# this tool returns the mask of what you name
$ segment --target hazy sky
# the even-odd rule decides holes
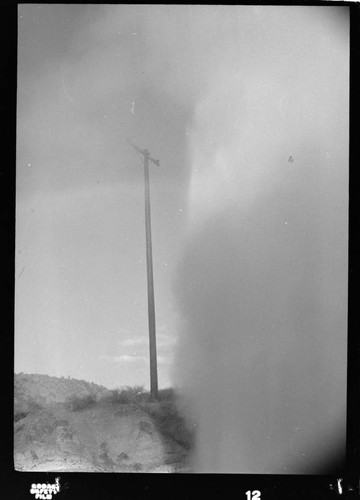
[[[177,41],[171,40],[169,23],[159,26],[159,8],[129,6],[42,5],[20,5],[19,10],[18,109],[16,256],[16,371],[36,372],[84,378],[110,386],[136,383],[148,385],[148,339],[143,174],[142,161],[126,141],[128,137],[160,160],[160,167],[151,165],[152,222],[159,376],[159,386],[169,385],[168,369],[172,359],[176,316],[170,286],[184,225],[189,167],[186,148],[187,128],[191,122],[191,99],[179,97],[171,82],[173,69],[166,66],[181,61],[168,45]],[[176,23],[176,13],[161,7],[161,18]],[[185,23],[189,16],[184,10]]]
[[[320,254],[320,261],[328,263],[337,255],[341,279],[340,291],[332,288],[326,298],[336,303],[339,294],[344,298],[346,251],[342,237],[346,237],[347,127],[347,11],[333,8],[100,5],[19,5],[16,258],[15,371],[82,378],[112,387],[129,384],[149,384],[143,176],[142,161],[126,141],[128,137],[160,160],[160,166],[151,165],[152,232],[158,352],[159,386],[170,386],[175,345],[189,310],[184,308],[179,289],[179,270],[186,260],[192,233],[198,235],[208,217],[228,209],[232,216],[227,234],[236,234],[237,225],[257,197],[277,186],[292,190],[295,183],[304,194],[314,180],[315,186],[308,197],[313,204],[317,188],[322,194],[318,220],[325,223],[323,243],[334,245],[334,255]],[[299,205],[287,202],[285,211],[280,201],[276,206],[286,225]],[[305,250],[308,240],[296,236],[296,226],[291,226],[294,244]],[[322,168],[308,175],[302,166],[315,159]],[[223,260],[210,259],[209,269],[222,269]],[[328,208],[335,233],[326,225]],[[202,266],[190,264],[184,272],[194,272]],[[204,245],[213,241],[204,235]],[[331,181],[324,183],[325,170]],[[290,177],[284,178],[283,164]],[[199,281],[205,276],[200,268]]]

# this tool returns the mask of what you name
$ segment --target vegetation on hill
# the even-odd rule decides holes
[[[159,390],[157,401],[152,401],[149,392],[145,390],[143,386],[127,386],[109,390],[102,386],[82,380],[60,377],[53,377],[46,375],[29,375],[21,373],[15,374],[14,399],[14,421],[18,422],[29,414],[40,414],[43,408],[54,403],[62,403],[67,410],[73,412],[80,412],[101,407],[109,407],[113,411],[124,406],[138,408],[148,413],[157,429],[162,435],[175,440],[180,445],[189,450],[193,447],[195,426],[184,418],[178,406],[178,397],[175,390],[171,388]]]
[[[149,392],[145,390],[143,386],[128,386],[110,390],[98,385],[82,380],[52,377],[45,375],[29,375],[20,373],[15,375],[14,410],[14,420],[20,424],[20,420],[24,419],[29,414],[40,418],[43,413],[44,408],[55,403],[62,404],[69,412],[81,412],[93,409],[108,408],[110,412],[118,412],[121,407],[127,412],[126,408],[140,409],[148,414],[155,427],[161,435],[174,440],[185,449],[189,450],[193,447],[195,426],[187,421],[178,407],[178,397],[173,388],[159,390],[157,402],[152,400]]]
[[[82,396],[93,395],[97,400],[110,391],[101,385],[68,377],[54,377],[46,375],[20,373],[15,375],[14,385],[14,393],[15,399],[30,398],[41,405],[51,403],[64,402],[72,395]]]
[[[15,374],[14,381],[14,417],[15,421],[25,417],[27,414],[35,412],[47,405],[55,403],[64,403],[71,398],[83,398],[90,397],[97,401],[110,391],[104,387],[84,380],[79,380],[68,377],[54,377],[47,375],[19,373],[21,374]]]
[[[188,450],[192,448],[194,441],[195,426],[186,420],[179,410],[177,403],[177,397],[176,393],[172,388],[164,389],[159,391],[157,401],[152,401],[150,397],[150,393],[145,391],[142,386],[126,387],[115,389],[98,400],[90,395],[82,397],[73,396],[67,400],[67,407],[72,411],[81,411],[98,406],[113,406],[131,405],[139,408],[148,413],[157,429],[162,435],[175,440],[179,444]]]

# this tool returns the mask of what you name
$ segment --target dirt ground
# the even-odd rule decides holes
[[[162,434],[150,414],[136,405],[126,404],[114,406],[98,406],[80,411],[71,411],[60,404],[47,407],[18,420],[14,425],[14,468],[19,471],[97,472],[150,472],[173,473],[190,472],[188,450],[171,438]]]

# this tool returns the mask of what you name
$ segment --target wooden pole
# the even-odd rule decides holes
[[[150,161],[159,167],[159,161],[151,158],[148,150],[143,150],[132,144],[135,150],[142,154],[144,158],[144,173],[145,195],[145,219],[146,241],[147,276],[148,308],[149,340],[150,366],[150,391],[151,399],[156,400],[158,396],[157,356],[156,341],[155,304],[154,295],[153,273],[152,250],[151,225],[150,200],[149,164]]]
[[[157,399],[158,395],[157,359],[156,340],[155,304],[154,295],[153,270],[152,253],[151,223],[150,202],[149,164],[150,154],[146,149],[144,152],[144,169],[145,191],[145,218],[146,240],[147,275],[148,307],[149,339],[150,363],[150,391],[152,399]]]

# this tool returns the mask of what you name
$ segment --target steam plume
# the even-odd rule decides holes
[[[237,41],[239,50],[230,50],[211,78],[206,90],[197,103],[191,138],[192,174],[189,196],[189,230],[187,243],[174,287],[182,319],[179,325],[180,341],[174,378],[182,384],[188,401],[188,413],[197,426],[197,443],[194,459],[194,470],[204,472],[280,473],[314,473],[333,470],[344,452],[346,376],[347,205],[347,21],[342,10],[281,8],[273,9],[256,9],[246,11],[246,23],[239,12]]]

